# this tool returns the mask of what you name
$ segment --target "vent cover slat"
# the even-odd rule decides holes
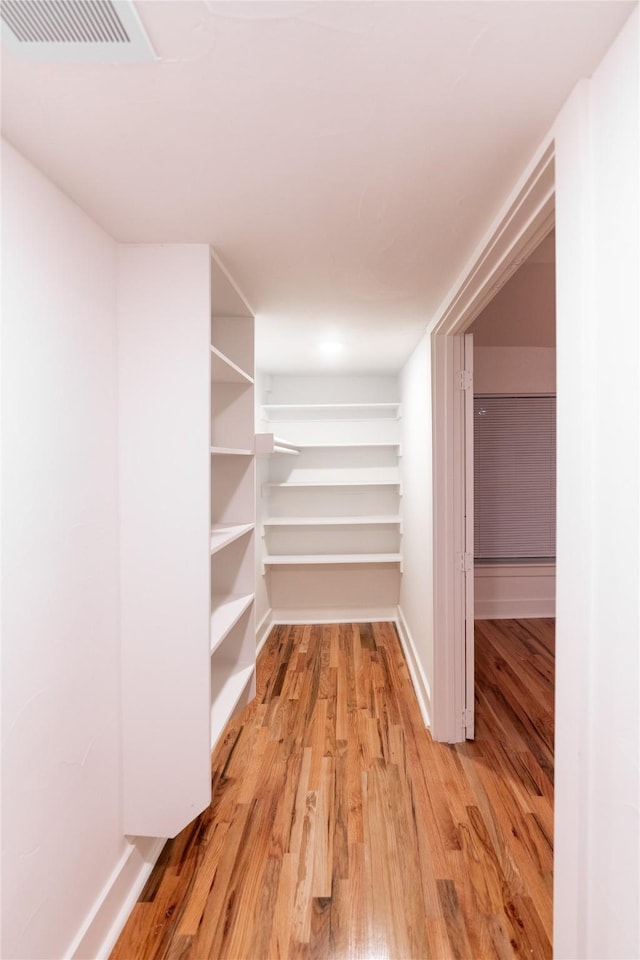
[[[3,0],[1,7],[2,18],[20,41],[44,43],[56,42],[91,43],[129,43],[130,39],[119,17],[112,0]]]
[[[100,6],[100,16],[105,22],[109,24],[111,29],[122,41],[129,42],[129,37],[121,21],[116,14],[111,3],[102,3]]]
[[[27,0],[0,0],[0,14],[3,40],[22,55],[43,59],[117,60],[140,61],[155,59],[155,54],[131,0]]]
[[[21,12],[18,10],[5,10],[5,6],[3,4],[2,11],[2,15],[3,19],[12,30],[20,41],[26,41],[28,38],[28,32],[27,25],[23,23]]]
[[[69,39],[75,42],[95,42],[101,39],[97,31],[93,30],[91,25],[93,3],[92,2],[86,10],[76,10],[78,4],[70,0],[65,3],[65,16],[69,23],[69,26],[72,33]]]
[[[71,5],[67,4],[67,9],[61,9],[58,0],[53,0],[47,5],[40,0],[33,4],[39,20],[46,34],[50,40],[58,40],[68,42],[73,42],[79,39],[74,30],[72,22],[69,16]]]

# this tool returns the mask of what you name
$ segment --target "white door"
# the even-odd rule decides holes
[[[464,550],[465,658],[465,739],[474,739],[474,692],[475,688],[474,671],[474,428],[473,355],[473,334],[464,334],[464,509]]]

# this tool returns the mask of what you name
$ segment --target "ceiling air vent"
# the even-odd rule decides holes
[[[155,59],[155,53],[131,0],[1,0],[0,7],[3,40],[13,49],[30,58],[46,60],[68,60],[104,62],[147,61]]]

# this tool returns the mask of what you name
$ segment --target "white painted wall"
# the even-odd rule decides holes
[[[120,775],[117,496],[116,313],[116,244],[19,154],[3,142],[2,155],[3,239],[2,534],[3,571],[2,672],[3,957],[12,958],[69,958],[71,944],[127,847],[120,823]]]
[[[639,437],[638,338],[640,325],[638,295],[639,232],[638,59],[638,8],[590,81],[581,84],[562,111],[556,124],[558,445],[556,799],[555,951],[558,958],[637,958],[640,954],[639,924],[638,743],[639,552],[638,473]]]
[[[414,674],[414,685],[419,690],[421,686],[426,710],[430,709],[431,691],[433,680],[433,534],[432,511],[433,489],[432,481],[431,418],[431,361],[430,334],[424,334],[402,371],[400,382],[403,417],[402,422],[403,456],[401,462],[401,474],[403,485],[403,548],[404,564],[399,605],[401,626],[415,655],[415,670],[419,679]]]
[[[520,394],[535,393],[554,393],[556,389],[556,366],[555,347],[507,346],[477,346],[474,339],[474,393]]]
[[[555,262],[553,236],[552,233],[516,271],[497,293],[473,323],[469,331],[474,334],[474,345],[484,347],[551,347],[555,346],[556,305],[555,300]],[[539,262],[540,256],[545,262]]]

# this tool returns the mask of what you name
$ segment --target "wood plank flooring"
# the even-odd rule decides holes
[[[344,960],[419,960],[455,958],[550,958],[552,925],[553,729],[553,620],[476,622],[476,741],[452,746],[434,743],[421,718],[394,626],[389,623],[275,627],[259,660],[257,699],[231,722],[213,758],[212,806],[174,840],[168,843],[111,956],[111,960]]]

